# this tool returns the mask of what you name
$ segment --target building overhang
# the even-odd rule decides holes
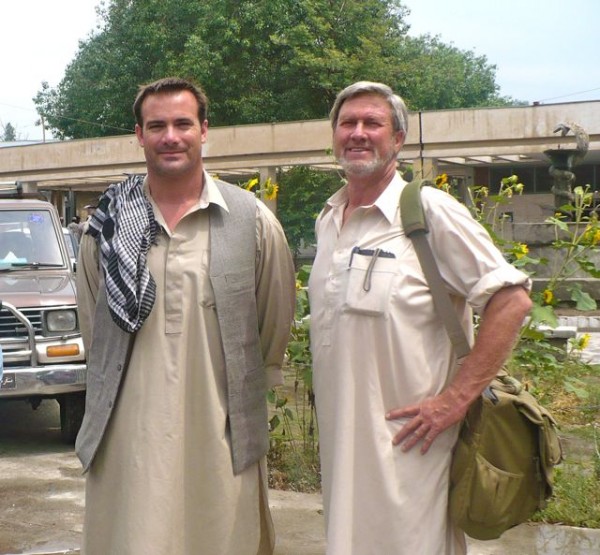
[[[553,132],[559,123],[576,122],[588,132],[590,140],[586,163],[600,164],[600,101],[512,107],[430,111],[411,113],[409,117],[409,132],[398,160],[409,163],[430,159],[437,163],[473,167],[524,164],[550,165],[543,151],[552,148],[571,148],[575,142],[572,136],[559,137]],[[100,190],[110,183],[120,181],[125,174],[145,172],[144,154],[134,134],[122,136],[80,140],[74,140],[0,148],[0,181],[19,181],[33,183],[47,189]],[[208,140],[204,146],[203,157],[206,170],[228,176],[246,176],[266,168],[300,165],[335,167],[335,162],[331,153],[331,126],[328,120],[311,120],[299,122],[232,126],[209,129]]]

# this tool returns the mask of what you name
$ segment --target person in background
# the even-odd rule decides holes
[[[82,234],[81,221],[80,217],[76,215],[71,220],[67,227],[71,233],[77,240],[79,242]]]
[[[485,231],[471,216],[467,209],[451,196],[430,186],[422,189],[422,201],[429,230],[428,238],[457,312],[467,333],[472,337],[472,308],[483,317],[470,355],[458,362],[442,320],[434,309],[432,297],[411,242],[402,229],[398,205],[405,183],[397,171],[396,160],[406,138],[408,117],[404,103],[387,85],[360,81],[344,89],[338,96],[331,111],[334,153],[345,173],[347,184],[328,200],[316,223],[317,252],[309,283],[314,381],[319,428],[323,494],[327,533],[327,555],[454,555],[466,553],[464,534],[453,527],[448,518],[449,467],[459,425],[471,403],[480,395],[508,357],[530,306],[528,277],[506,262]]]
[[[283,232],[275,216],[249,192],[212,178],[203,168],[202,147],[208,136],[207,101],[204,92],[190,81],[169,77],[141,87],[134,104],[137,137],[146,157],[147,175],[135,175],[107,189],[90,221],[88,233],[82,238],[77,277],[82,334],[89,353],[86,410],[75,448],[87,474],[83,555],[260,555],[273,553],[274,537],[267,496],[266,454],[269,445],[266,388],[282,382],[281,367],[293,318],[295,302],[294,264]]]
[[[89,204],[83,207],[86,211],[87,215],[85,221],[81,222],[80,223],[81,233],[82,235],[87,232],[88,226],[89,226],[89,222],[91,219],[97,208],[96,205],[93,205]]]

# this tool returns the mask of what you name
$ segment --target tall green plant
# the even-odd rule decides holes
[[[276,410],[270,421],[270,428],[273,436],[280,440],[287,440],[292,450],[300,448],[305,452],[316,456],[317,448],[317,432],[314,396],[312,378],[312,360],[309,344],[310,323],[307,284],[311,266],[304,266],[298,271],[296,285],[297,292],[295,317],[287,350],[287,364],[293,376],[293,384],[294,400],[291,404],[285,390],[275,388],[269,392],[268,398]]]
[[[513,197],[523,193],[524,187],[515,174],[502,179],[497,194],[490,194],[488,187],[476,186],[470,190],[470,204],[475,217],[488,231],[496,244],[512,264],[534,277],[542,266],[551,269],[544,289],[532,293],[533,308],[520,334],[520,339],[513,353],[512,367],[517,374],[523,375],[543,398],[542,383],[550,398],[558,389],[576,396],[581,399],[587,397],[587,391],[581,377],[590,373],[591,367],[582,360],[581,354],[589,340],[589,335],[568,340],[566,347],[557,347],[547,339],[544,327],[555,328],[558,324],[556,309],[567,304],[581,311],[595,310],[598,304],[578,283],[571,280],[578,270],[594,278],[600,277],[600,269],[596,267],[592,256],[600,242],[600,227],[597,214],[592,210],[593,196],[589,187],[574,187],[572,204],[562,206],[556,214],[546,219],[545,223],[553,227],[554,237],[551,247],[556,253],[552,261],[545,258],[531,256],[529,246],[524,243],[506,239],[508,220],[504,209]],[[453,194],[455,188],[443,173],[436,180],[437,186]]]
[[[320,469],[318,453],[318,432],[314,396],[312,384],[312,362],[309,344],[309,311],[307,285],[310,267],[302,266],[297,274],[297,298],[295,318],[287,351],[287,367],[284,371],[289,382],[283,387],[276,387],[268,393],[268,399],[271,405],[270,431],[271,447],[269,454],[270,480],[272,486],[305,491],[318,491],[320,487]]]

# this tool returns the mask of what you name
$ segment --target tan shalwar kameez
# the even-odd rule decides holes
[[[208,276],[209,252],[208,202],[226,203],[209,177],[199,202],[179,223],[174,231],[169,231],[157,207],[153,203],[156,219],[163,227],[156,245],[149,250],[148,265],[157,285],[157,295],[153,310],[136,337],[131,358],[111,421],[87,477],[83,555],[260,555],[273,553],[274,537],[267,499],[267,482],[265,460],[252,466],[235,477],[233,473],[227,425],[226,378],[214,297]],[[257,212],[257,238],[261,259],[269,257],[269,271],[264,270],[256,292],[259,314],[270,288],[290,281],[284,277],[289,269],[287,247],[279,227],[273,225],[274,216],[261,204]],[[261,340],[270,386],[279,381],[280,359],[288,334],[279,332],[272,315],[267,314],[261,329]]]
[[[342,227],[343,210],[348,198],[345,188],[333,195],[317,223],[318,249],[310,280],[311,334],[328,547],[327,555],[458,555],[464,553],[464,535],[455,532],[447,517],[448,468],[457,429],[449,429],[437,438],[427,454],[421,455],[417,447],[406,453],[391,443],[404,421],[386,421],[385,413],[440,393],[455,375],[455,358],[446,332],[433,307],[431,296],[410,240],[401,232],[397,205],[404,181],[397,175],[373,205],[356,209]],[[505,286],[528,283],[528,277],[507,264],[482,228],[476,225],[464,207],[441,192],[428,187],[422,194],[434,252],[465,328],[471,332],[471,307],[481,311],[494,292]],[[380,248],[385,251],[368,271],[372,258],[366,251]],[[355,246],[364,250],[352,254]]]

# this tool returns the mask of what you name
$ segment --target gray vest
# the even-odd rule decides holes
[[[226,367],[229,430],[231,434],[233,469],[238,474],[266,454],[268,447],[268,419],[266,403],[266,378],[260,345],[255,289],[256,239],[256,203],[254,195],[224,182],[216,182],[227,204],[229,212],[216,205],[210,205],[210,254],[209,273],[214,292]],[[85,471],[89,469],[112,414],[123,374],[126,370],[135,335],[124,332],[113,322],[108,309],[105,287],[101,282],[95,313],[92,345],[88,359],[86,411],[76,443],[76,450]]]

